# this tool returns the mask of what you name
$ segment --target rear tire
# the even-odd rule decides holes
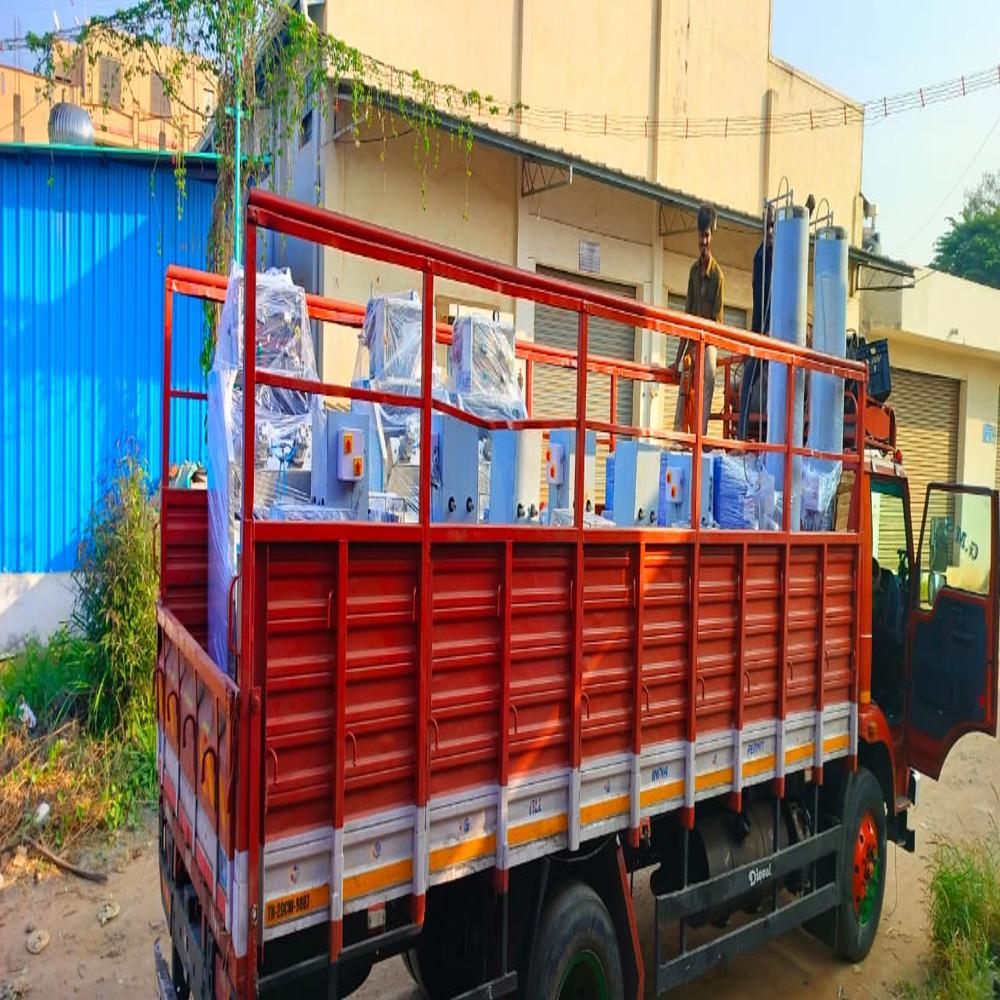
[[[861,767],[856,773],[848,775],[844,794],[843,821],[845,832],[845,847],[841,863],[843,898],[837,912],[837,953],[850,962],[860,962],[868,955],[878,930],[884,896],[887,835],[885,804],[879,782],[868,769]]]
[[[522,995],[537,1000],[623,1000],[623,979],[620,952],[613,922],[605,905],[590,886],[574,881],[560,887],[546,905],[538,928]]]

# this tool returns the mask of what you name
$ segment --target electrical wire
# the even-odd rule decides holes
[[[715,115],[651,119],[647,116],[572,111],[568,109],[529,105],[511,110],[510,116],[521,123],[541,131],[649,140],[709,138],[736,138],[810,131],[853,125],[870,126],[898,114],[921,109],[963,98],[975,93],[1000,87],[1000,68],[999,64],[978,71],[903,92],[859,102],[846,100],[833,104],[765,116],[754,114]],[[366,54],[365,59],[377,76],[388,83],[387,91],[393,96],[411,98],[426,96],[426,91],[411,84],[412,74]],[[431,91],[443,98],[434,102],[441,111],[449,96],[459,99],[463,116],[486,119],[496,117],[462,102],[462,92],[453,86],[431,84]],[[0,52],[30,49],[27,36],[0,39]],[[72,40],[80,28],[55,31],[51,37],[60,40]],[[484,98],[483,102],[506,108],[507,103]],[[400,84],[401,94],[394,94],[394,84]]]
[[[1000,115],[998,115],[974,153],[947,192],[921,225],[909,238],[895,248],[895,253],[899,254],[923,233],[932,222],[936,220],[938,214],[962,182],[986,146],[1000,124]]]

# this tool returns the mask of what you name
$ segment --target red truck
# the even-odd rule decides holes
[[[173,267],[167,272],[159,648],[155,676],[159,745],[161,890],[171,938],[170,959],[156,952],[161,994],[180,997],[347,996],[378,961],[399,954],[430,997],[640,997],[651,977],[657,995],[776,935],[803,925],[853,962],[865,958],[879,925],[888,841],[914,848],[908,821],[920,773],[936,779],[951,745],[966,732],[996,733],[998,504],[995,490],[932,484],[919,534],[912,527],[903,457],[872,427],[889,423],[866,394],[866,367],[538,274],[516,269],[253,190],[246,216],[244,429],[254,427],[255,386],[265,384],[354,400],[418,407],[423,455],[429,454],[431,415],[448,411],[479,426],[595,431],[608,442],[640,436],[690,449],[695,499],[702,452],[783,453],[787,497],[796,456],[840,461],[843,468],[832,531],[793,531],[789,504],[774,531],[703,528],[694,499],[689,527],[592,529],[584,508],[584,462],[576,463],[572,526],[436,524],[429,519],[430,463],[420,464],[418,523],[271,521],[254,519],[253,450],[245,440],[241,562],[230,596],[232,677],[206,654],[208,527],[206,493],[166,486],[171,412],[200,393],[171,386],[172,310],[179,295],[222,302],[226,279]],[[253,352],[259,228],[414,270],[422,281],[422,395],[416,398],[256,370]],[[698,388],[707,344],[731,364],[747,357],[844,378],[850,410],[843,454],[733,439],[725,412],[721,437],[703,434],[699,390],[689,435],[617,424],[614,400],[620,378],[664,388],[678,379],[671,369],[599,357],[588,350],[588,320],[597,317],[691,340]],[[579,332],[576,352],[519,341],[530,417],[512,425],[459,412],[430,392],[434,345],[451,335],[434,321],[435,283],[446,279],[576,312]],[[578,405],[572,420],[531,417],[531,372],[540,363],[575,371]],[[655,937],[643,960],[633,905],[632,875],[651,868]],[[358,328],[364,308],[308,296],[313,321]],[[588,380],[611,379],[611,414],[602,421],[587,413]]]

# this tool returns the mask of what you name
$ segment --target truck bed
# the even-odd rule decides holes
[[[577,533],[555,529],[461,530],[431,527],[432,560],[422,565],[420,529],[373,533],[358,525],[324,524],[322,541],[297,540],[302,524],[258,525],[253,674],[261,694],[263,940],[400,897],[490,866],[502,870],[612,831],[637,830],[643,819],[855,753],[853,655],[857,623],[857,538],[852,534],[702,533],[697,544],[689,532],[591,531],[582,544],[582,588],[576,580]],[[203,628],[207,528],[204,493],[168,490],[165,507],[167,537],[184,537],[166,550],[161,657],[165,711],[161,719],[161,770],[174,824],[225,919],[237,956],[246,952],[246,930],[236,918],[246,904],[246,853],[235,850],[233,804],[226,796],[238,763],[230,759],[228,697],[236,705],[236,686],[218,670],[211,684],[197,636]],[[428,677],[420,677],[420,635],[430,644]]]

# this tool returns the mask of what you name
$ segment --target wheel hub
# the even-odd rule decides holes
[[[863,815],[855,838],[853,864],[853,900],[856,915],[861,925],[867,924],[871,918],[880,878],[880,860],[878,850],[878,831],[873,814],[868,812]]]

